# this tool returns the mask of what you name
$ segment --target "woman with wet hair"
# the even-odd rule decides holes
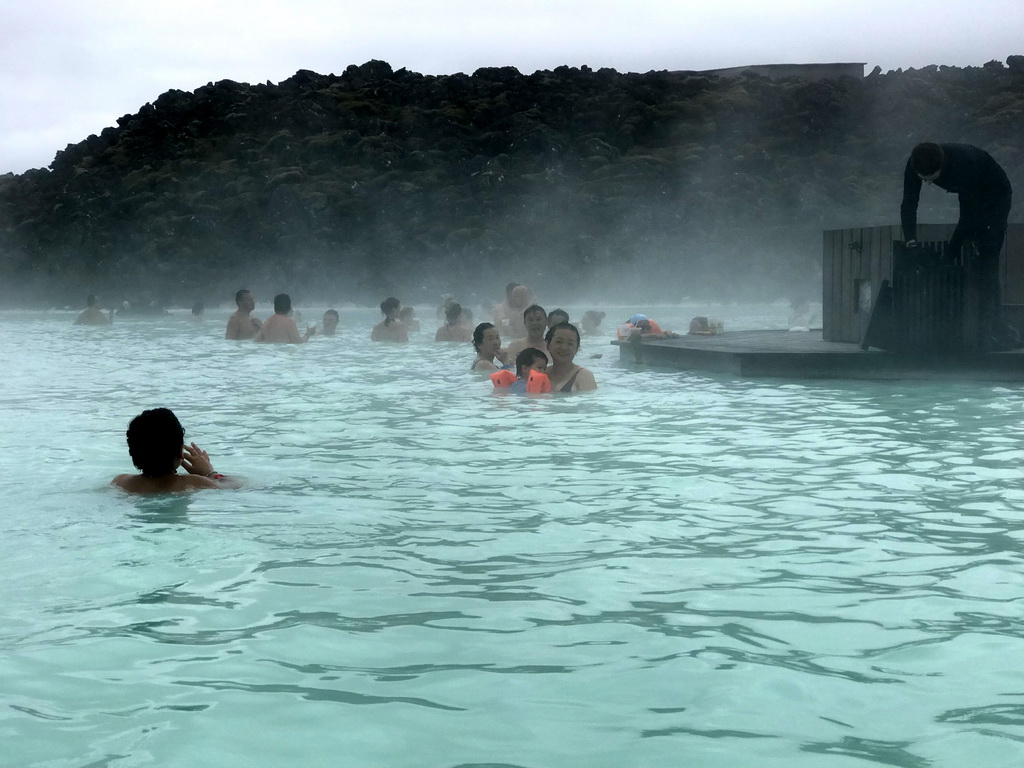
[[[549,328],[545,338],[552,363],[547,370],[552,392],[578,392],[594,390],[598,387],[591,371],[574,363],[574,358],[580,348],[580,335],[576,326],[564,321]]]
[[[383,321],[374,326],[371,333],[371,340],[381,342],[408,342],[408,332],[406,326],[399,321],[398,317],[401,307],[400,299],[389,297],[380,304],[380,309],[384,317]]]
[[[498,370],[506,364],[507,360],[505,353],[501,348],[501,341],[499,331],[492,323],[484,322],[474,328],[472,341],[477,353],[477,357],[472,366],[471,370],[476,371],[490,373]],[[500,365],[495,363],[495,358],[499,361]]]
[[[472,331],[466,326],[462,324],[463,309],[458,302],[450,302],[445,309],[445,324],[438,328],[435,335],[435,342],[465,342],[472,340]]]

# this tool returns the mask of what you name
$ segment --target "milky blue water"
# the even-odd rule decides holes
[[[223,341],[224,310],[195,325],[182,316],[118,322],[112,329],[72,327],[73,313],[1,313],[0,472],[0,764],[7,766],[799,766],[1019,766],[1024,756],[1024,546],[1021,428],[1024,387],[976,383],[743,380],[622,365],[606,339],[586,340],[579,360],[594,370],[600,389],[593,393],[544,399],[494,397],[489,382],[469,374],[470,348],[432,344],[433,321],[406,346],[370,345],[373,310],[345,310],[339,335],[294,347]],[[220,471],[245,477],[242,491],[133,499],[107,486],[114,474],[132,471],[122,435],[132,415],[155,405],[171,407]],[[785,326],[786,307],[723,308],[726,329]],[[664,327],[684,328],[693,308],[676,307],[655,314]]]

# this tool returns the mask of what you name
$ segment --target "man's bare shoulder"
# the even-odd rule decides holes
[[[506,346],[506,353],[510,359],[514,359],[518,354],[526,348],[528,344],[526,338],[521,338],[513,341]]]
[[[74,323],[76,325],[107,325],[111,324],[111,320],[99,310],[86,309],[78,316]]]
[[[131,492],[132,480],[138,475],[124,474],[118,474],[111,482],[112,485],[127,491]]]
[[[140,474],[123,474],[116,476],[110,483],[128,493],[146,495],[174,493],[207,489],[217,489],[225,486],[210,478],[194,475],[180,475],[176,474],[158,478],[148,478]]]

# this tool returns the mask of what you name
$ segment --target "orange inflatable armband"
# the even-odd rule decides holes
[[[551,393],[551,388],[550,380],[547,374],[536,370],[531,370],[527,381],[527,385],[526,389],[527,393]]]
[[[516,376],[511,370],[503,369],[490,374],[490,378],[495,388],[507,388],[516,380]]]

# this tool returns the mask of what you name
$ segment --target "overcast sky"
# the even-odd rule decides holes
[[[887,70],[938,64],[972,67],[1024,52],[1024,3],[1019,0],[910,0],[707,0],[703,2],[653,0],[307,0],[0,0],[0,174],[49,165],[56,152],[101,130],[172,88],[189,91],[218,80],[277,83],[304,68],[328,75],[375,58],[425,74],[470,73],[484,66],[514,66],[525,74],[562,65],[612,68],[619,71],[690,70],[769,63],[861,62]]]

